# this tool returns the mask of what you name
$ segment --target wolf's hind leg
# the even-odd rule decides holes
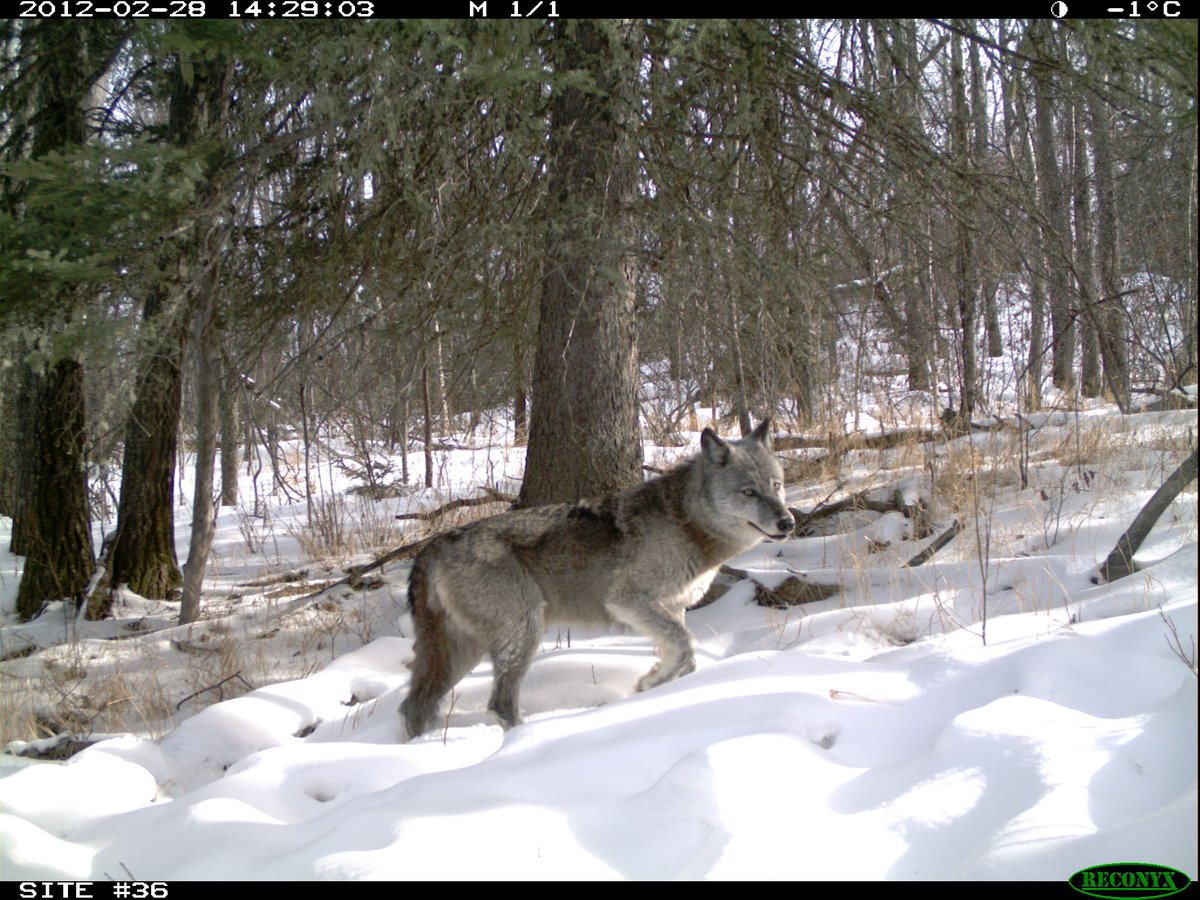
[[[519,706],[519,695],[521,684],[530,667],[544,631],[544,624],[540,602],[530,602],[527,611],[520,619],[509,623],[504,632],[493,637],[490,652],[494,665],[494,681],[488,709],[496,715],[506,729],[522,722]]]
[[[427,731],[437,713],[442,699],[455,685],[473,669],[486,652],[484,643],[461,627],[457,626],[440,610],[433,614],[437,619],[436,626],[423,631],[419,623],[416,645],[416,655],[408,694],[400,709],[405,721],[408,738],[414,738]]]

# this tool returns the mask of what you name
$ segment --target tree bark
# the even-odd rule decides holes
[[[642,456],[637,405],[638,376],[635,337],[635,275],[630,208],[636,192],[635,173],[636,153],[632,137],[638,111],[630,96],[637,72],[638,56],[618,33],[625,25],[589,20],[558,22],[550,50],[559,77],[572,73],[586,77],[596,92],[557,82],[551,99],[548,221],[526,470],[518,505],[532,506],[623,490],[640,480]]]
[[[1041,237],[1051,325],[1051,364],[1053,384],[1064,392],[1072,392],[1076,385],[1074,366],[1076,339],[1075,315],[1072,311],[1067,274],[1070,261],[1069,240],[1068,196],[1058,162],[1058,143],[1054,120],[1059,84],[1052,68],[1065,57],[1058,50],[1058,40],[1049,23],[1036,21],[1029,27],[1036,59],[1031,64],[1035,101],[1036,138],[1034,156],[1038,182],[1039,216],[1042,230]]]
[[[69,352],[45,363],[44,368],[23,358],[17,364],[16,422],[18,457],[15,475],[14,540],[26,559],[15,606],[22,619],[35,615],[46,601],[71,598],[80,603],[94,566],[86,477],[84,388],[82,363]],[[124,39],[124,25],[96,22],[83,29],[77,22],[27,21],[21,29],[20,56],[34,82],[28,114],[7,119],[6,128],[12,155],[38,159],[85,144],[90,130],[84,116],[85,102]],[[68,279],[47,285],[40,300],[43,309],[31,315],[31,327],[48,338],[43,346],[53,346],[53,336],[84,298],[87,287]],[[20,215],[24,186],[15,178],[3,184],[5,204]],[[12,136],[23,129],[29,144]]]
[[[1194,450],[1191,454],[1159,488],[1139,512],[1127,530],[1121,537],[1101,567],[1099,576],[1107,583],[1129,575],[1134,571],[1133,558],[1159,518],[1182,490],[1197,477],[1198,461],[1198,451]]]
[[[1129,410],[1131,399],[1127,342],[1127,329],[1120,271],[1121,237],[1117,206],[1116,164],[1111,138],[1110,112],[1103,100],[1091,96],[1088,101],[1089,122],[1095,168],[1097,272],[1099,283],[1099,295],[1096,301],[1097,338],[1099,345],[1104,380],[1121,409]]]
[[[217,395],[220,389],[220,366],[214,324],[216,300],[217,263],[212,262],[198,301],[194,333],[197,365],[196,380],[196,469],[192,520],[188,559],[183,572],[183,593],[179,623],[188,624],[198,620],[203,579],[215,531],[214,470],[218,422]]]
[[[968,142],[969,120],[961,37],[955,32],[951,41],[951,78],[952,106],[951,141],[953,155],[960,172],[956,214],[957,233],[960,346],[960,389],[959,414],[967,419],[974,412],[977,402],[977,387],[976,338],[979,302],[974,226],[977,213],[972,180],[975,176],[971,149]]]
[[[165,327],[167,333],[158,338],[156,351],[149,354],[138,380],[134,405],[127,424],[116,537],[108,554],[111,586],[127,585],[133,592],[149,598],[166,599],[183,584],[176,556],[174,526],[174,487],[178,429],[182,399],[181,376],[182,335],[184,330],[171,321],[176,312],[163,312],[164,297],[158,294],[147,300],[144,316],[148,328]],[[112,595],[102,592],[96,596],[102,600],[87,611],[90,619],[108,615]]]
[[[23,376],[18,412],[22,454],[30,464],[25,471],[20,512],[25,563],[16,601],[16,611],[23,621],[35,615],[47,601],[69,599],[82,603],[82,594],[92,574],[94,563],[87,495],[84,444],[83,366],[74,359],[62,359],[40,374],[22,362]]]
[[[218,398],[220,429],[221,487],[220,506],[236,507],[238,502],[239,461],[238,456],[241,428],[237,417],[236,402],[236,393],[239,382],[238,374],[227,354],[221,353],[223,384]]]

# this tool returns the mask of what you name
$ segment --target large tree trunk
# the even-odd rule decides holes
[[[582,73],[597,87],[598,93],[556,83],[551,103],[550,189],[546,253],[533,384],[527,464],[519,505],[531,506],[611,492],[638,482],[642,461],[637,402],[638,377],[635,344],[635,278],[630,206],[635,194],[635,149],[631,139],[638,109],[629,96],[637,71],[638,56],[620,38],[618,25],[590,20],[560,21],[551,48],[557,74]]]
[[[39,374],[23,363],[22,391],[17,403],[22,455],[27,462],[20,511],[25,562],[15,608],[23,620],[35,615],[47,601],[71,598],[80,602],[94,565],[87,495],[84,444],[83,368],[76,360],[63,359]]]
[[[37,368],[24,359],[19,360],[16,398],[18,457],[13,503],[17,546],[26,558],[15,606],[22,619],[35,615],[45,601],[74,597],[79,603],[94,566],[86,478],[83,365],[68,353]],[[8,120],[7,131],[27,127],[29,157],[37,159],[84,144],[89,132],[83,112],[86,100],[124,37],[120,24],[32,21],[22,25],[20,54],[35,85],[31,95],[28,122]],[[34,317],[32,328],[52,337],[82,297],[81,288],[69,281],[47,285],[42,298],[44,312]],[[24,186],[12,178],[4,183],[6,205],[20,214]],[[26,145],[17,139],[11,145],[19,156]]]
[[[113,586],[125,585],[143,597],[166,599],[183,584],[176,556],[174,528],[174,488],[178,427],[181,404],[181,353],[182,329],[171,322],[157,344],[157,352],[150,353],[138,381],[135,401],[126,430],[117,533],[109,554],[110,580]],[[163,300],[158,296],[148,300],[144,315],[149,328],[158,319]],[[99,618],[108,613],[112,596],[89,611],[89,618]]]

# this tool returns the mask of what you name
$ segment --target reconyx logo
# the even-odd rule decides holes
[[[1186,874],[1170,867],[1143,863],[1113,863],[1094,866],[1081,870],[1070,877],[1069,884],[1080,892],[1096,898],[1138,898],[1144,900],[1151,898],[1165,897],[1183,890],[1189,885],[1190,880]]]

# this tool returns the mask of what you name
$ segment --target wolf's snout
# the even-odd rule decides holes
[[[779,532],[786,534],[791,532],[795,525],[795,519],[789,514],[778,519],[777,526]]]

